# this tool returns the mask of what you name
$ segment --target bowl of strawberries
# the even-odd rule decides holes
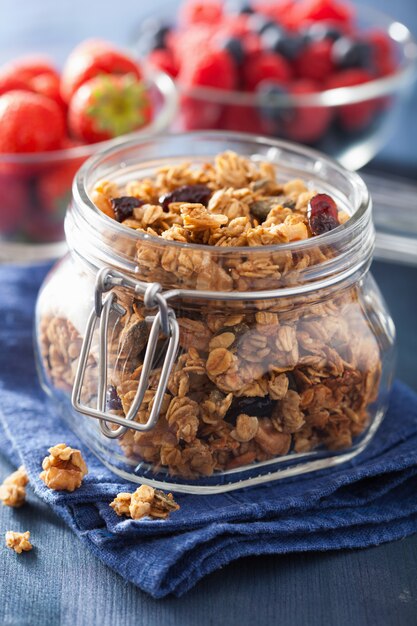
[[[0,67],[0,261],[31,261],[57,256],[64,247],[64,216],[71,194],[72,181],[75,173],[85,159],[99,149],[127,134],[156,134],[169,127],[176,112],[176,90],[170,77],[160,70],[144,70],[135,58],[107,42],[93,39],[82,42],[71,52],[60,73],[48,57],[40,56],[28,56],[12,60]]]
[[[151,65],[166,70],[174,79],[180,94],[180,113],[177,123],[179,129],[222,129],[274,136],[310,145],[338,159],[349,169],[358,169],[367,163],[385,143],[401,111],[400,105],[415,77],[417,46],[406,26],[376,11],[341,0],[183,0],[180,5],[172,3],[171,19],[166,18],[167,10],[160,19],[149,18],[137,35],[138,54]]]

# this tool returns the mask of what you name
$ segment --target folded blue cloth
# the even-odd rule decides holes
[[[182,508],[169,519],[134,521],[117,517],[108,504],[119,491],[134,490],[134,485],[124,482],[104,467],[80,442],[50,406],[37,381],[32,348],[33,314],[36,295],[47,268],[0,268],[0,424],[0,450],[15,464],[25,463],[34,492],[53,508],[100,559],[126,579],[157,598],[172,594],[180,596],[191,588],[205,575],[237,558],[250,555],[365,547],[401,538],[417,531],[417,396],[401,383],[395,383],[387,416],[366,452],[350,464],[295,479],[277,482],[252,489],[213,496],[178,495],[177,500]],[[72,494],[47,490],[38,477],[47,448],[62,441],[82,449],[90,471],[80,488]]]

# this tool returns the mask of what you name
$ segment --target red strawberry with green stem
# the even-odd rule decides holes
[[[0,153],[32,153],[60,149],[65,134],[65,122],[63,113],[57,103],[42,95],[29,92],[16,90],[8,92],[0,97]]]
[[[151,118],[151,106],[145,85],[133,75],[128,74],[123,76],[101,75],[89,80],[78,89],[69,103],[68,121],[70,131],[75,138],[90,143],[106,140],[137,130],[147,124]]]
[[[97,75],[104,74],[120,75],[131,74],[135,76],[138,80],[142,78],[142,72],[135,60],[126,54],[114,48],[111,44],[101,40],[94,39],[85,41],[75,48],[68,58],[63,70],[61,80],[61,94],[65,102],[69,102],[72,97],[79,87]]]

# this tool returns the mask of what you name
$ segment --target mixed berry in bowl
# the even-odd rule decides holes
[[[342,160],[349,168],[358,168],[372,157],[385,139],[384,132],[391,124],[395,107],[412,78],[417,49],[406,27],[375,11],[353,6],[343,0],[281,0],[277,2],[235,2],[186,0],[171,21],[165,17],[144,22],[138,40],[139,50],[153,66],[165,69],[175,79],[182,96],[179,127],[188,130],[201,128],[239,130],[282,137],[318,147]]]
[[[105,41],[95,39],[83,42],[72,51],[60,73],[47,56],[30,56],[12,60],[0,67],[0,236],[2,243],[1,260],[12,260],[23,252],[25,257],[28,253],[28,244],[44,244],[50,247],[63,240],[63,218],[70,197],[73,177],[83,161],[106,142],[128,133],[155,132],[167,127],[171,121],[175,102],[175,90],[169,77],[159,71],[146,72],[134,58]]]

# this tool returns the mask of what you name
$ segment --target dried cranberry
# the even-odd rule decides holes
[[[339,224],[337,207],[335,202],[328,194],[317,194],[310,200],[307,213],[311,232],[315,235],[320,235],[337,227]]]
[[[208,187],[202,184],[198,184],[194,185],[184,185],[161,197],[160,202],[164,210],[167,211],[170,203],[177,202],[199,203],[207,206],[210,197],[212,192]]]
[[[123,197],[113,198],[111,201],[112,207],[114,211],[115,215],[117,221],[120,222],[132,216],[134,208],[140,207],[145,203],[141,200],[135,197],[131,196],[121,196]]]
[[[122,410],[122,403],[120,397],[118,396],[116,388],[114,386],[110,386],[107,388],[106,399],[106,405],[107,409],[117,411]]]
[[[262,417],[269,417],[272,415],[272,411],[276,401],[272,400],[269,396],[264,397],[249,397],[235,398],[227,414],[226,419],[228,421],[234,421],[237,416],[243,413],[251,416]]]

